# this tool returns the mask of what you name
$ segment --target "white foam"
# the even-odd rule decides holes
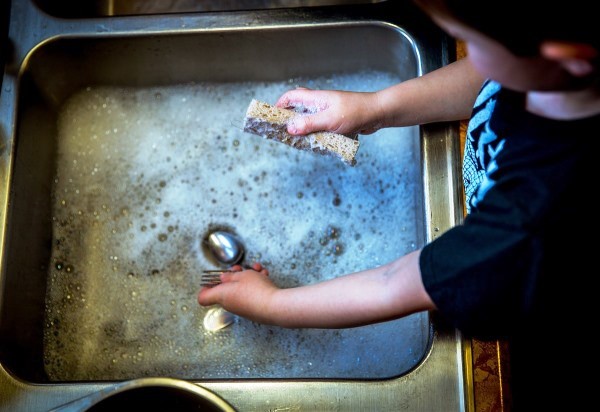
[[[283,287],[309,283],[383,264],[415,248],[420,238],[417,225],[420,172],[417,128],[392,128],[361,138],[356,167],[244,133],[233,125],[241,121],[252,97],[272,103],[291,86],[289,82],[274,83],[212,83],[141,89],[91,86],[73,95],[62,108],[58,125],[59,141],[53,215],[54,245],[48,288],[44,354],[47,372],[52,380],[120,379],[159,374],[188,378],[255,377],[339,376],[393,374],[407,362],[405,355],[384,363],[363,354],[363,361],[373,360],[363,371],[347,371],[344,363],[326,366],[326,372],[308,367],[308,362],[325,365],[347,355],[349,346],[370,353],[396,339],[400,349],[422,341],[402,331],[420,324],[421,318],[405,319],[398,326],[379,329],[376,335],[368,327],[345,331],[293,331],[253,324],[243,319],[214,335],[202,327],[206,310],[196,303],[199,271],[215,266],[201,250],[200,240],[216,225],[233,229],[246,245],[248,262],[258,258],[269,266],[272,278]],[[388,73],[362,72],[325,78],[299,79],[307,87],[370,91],[390,85],[400,80]],[[279,350],[271,346],[272,339],[277,339]],[[328,353],[313,349],[328,346]]]

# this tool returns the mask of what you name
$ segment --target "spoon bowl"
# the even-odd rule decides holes
[[[244,254],[244,248],[240,240],[234,235],[228,232],[222,231],[215,231],[208,236],[207,243],[209,249],[216,260],[225,265],[233,265],[240,262]]]

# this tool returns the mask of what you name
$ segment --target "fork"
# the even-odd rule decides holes
[[[204,270],[200,278],[200,286],[206,287],[210,287],[215,286],[221,283],[220,277],[221,273],[230,272],[227,270]]]
[[[215,286],[221,283],[220,275],[223,273],[228,273],[233,271],[226,269],[219,269],[215,270],[204,270],[200,278],[200,286],[209,287]],[[250,267],[245,267],[245,266],[241,268],[244,270],[251,269]]]

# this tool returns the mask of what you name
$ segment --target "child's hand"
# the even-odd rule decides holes
[[[312,132],[329,131],[350,136],[357,134],[371,134],[383,127],[383,121],[376,93],[317,90],[312,90],[305,88],[298,88],[285,93],[277,100],[276,107],[294,109],[309,113],[294,117],[288,124],[288,133],[295,135],[304,135]]]
[[[269,323],[270,315],[269,303],[272,296],[278,289],[271,281],[268,277],[269,271],[259,263],[254,263],[251,269],[244,270],[241,266],[236,265],[231,268],[229,272],[222,273],[220,277],[222,283],[213,287],[206,287],[200,290],[198,297],[198,301],[201,306],[206,306],[219,304],[227,310],[238,315],[257,321]]]

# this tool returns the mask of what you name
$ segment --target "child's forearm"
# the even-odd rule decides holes
[[[268,306],[267,323],[293,328],[307,327],[322,328],[339,328],[359,326],[398,318],[415,312],[433,309],[434,305],[422,284],[418,261],[420,252],[416,251],[384,266],[344,276],[316,284],[294,288],[277,290]]]
[[[472,66],[469,59],[465,58],[422,76],[408,80],[375,93],[380,111],[384,116],[384,127],[408,126],[443,121],[463,120],[469,117],[476,97],[484,79],[479,74]]]

